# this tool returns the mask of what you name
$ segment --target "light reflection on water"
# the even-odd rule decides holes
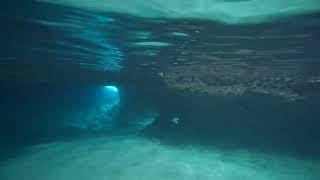
[[[24,39],[7,39],[11,45],[6,53],[2,53],[2,63],[10,67],[20,65],[24,67],[25,63],[39,65],[41,69],[54,69],[63,69],[76,77],[85,72],[105,72],[105,77],[122,81],[134,76],[136,81],[141,83],[145,81],[147,77],[159,79],[172,88],[181,87],[188,89],[203,84],[202,89],[218,88],[226,92],[225,86],[238,89],[236,91],[250,91],[277,94],[285,94],[298,97],[300,92],[308,88],[303,87],[310,86],[319,90],[320,66],[318,59],[320,55],[316,47],[319,39],[320,24],[315,21],[319,15],[315,15],[287,18],[279,21],[257,24],[247,24],[229,25],[207,21],[147,19],[114,14],[104,14],[54,5],[46,5],[39,3],[32,8],[34,13],[18,20],[27,23],[23,31],[28,32]],[[2,74],[5,79],[8,75],[12,78],[22,76],[20,70],[8,72],[3,67]],[[109,76],[109,72],[116,72],[115,76]],[[309,91],[304,94],[313,94],[316,90]],[[91,73],[86,73],[87,77]]]

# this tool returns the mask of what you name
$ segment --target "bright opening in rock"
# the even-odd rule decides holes
[[[105,101],[110,103],[111,104],[118,104],[120,101],[119,92],[117,87],[115,86],[104,86],[102,96],[101,98],[105,100]]]

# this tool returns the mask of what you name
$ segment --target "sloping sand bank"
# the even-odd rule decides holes
[[[288,157],[251,152],[247,150],[243,150],[224,151],[216,149],[208,149],[196,146],[179,147],[164,145],[156,141],[152,141],[138,137],[103,137],[64,142],[58,142],[34,146],[27,149],[16,157],[0,164],[0,179],[5,180],[106,180],[216,180],[320,180],[320,162],[314,161],[309,161]]]

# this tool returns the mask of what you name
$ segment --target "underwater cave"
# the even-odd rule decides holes
[[[260,1],[256,0],[193,0],[188,2],[181,0],[129,0],[125,1],[109,0],[31,0],[3,2],[0,13],[1,27],[0,40],[0,180],[68,180],[72,179],[83,180],[181,180],[232,180],[245,179],[268,180],[320,180],[320,120],[319,116],[320,98],[320,66],[318,45],[320,40],[320,4],[318,0],[293,1],[285,0]]]

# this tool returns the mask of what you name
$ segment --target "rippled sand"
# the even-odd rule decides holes
[[[101,137],[95,138],[65,142],[58,142],[30,147],[14,158],[1,163],[0,166],[0,179],[3,180],[102,180],[316,180],[320,179],[320,162],[314,161],[308,161],[294,158],[275,155],[271,155],[243,150],[224,151],[212,148],[208,149],[196,146],[179,147],[164,145],[157,141],[153,141],[138,137]]]

